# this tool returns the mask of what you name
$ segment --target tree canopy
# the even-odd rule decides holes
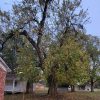
[[[88,78],[89,72],[89,58],[87,52],[83,49],[81,45],[75,41],[75,39],[71,37],[72,38],[67,39],[63,45],[63,46],[60,47],[56,45],[53,45],[48,52],[47,60],[46,58],[45,60],[45,64],[44,64],[47,75],[51,75],[53,68],[56,74],[56,77],[57,81],[61,83],[61,81],[71,85],[82,84],[87,81],[89,77]]]
[[[89,64],[91,65],[92,64],[93,69],[98,69],[99,63],[99,46],[96,46],[97,42],[94,42],[94,38],[91,43],[92,38],[88,38],[88,37],[85,33],[86,31],[84,25],[89,21],[87,10],[85,11],[82,7],[82,0],[22,0],[19,2],[17,2],[12,5],[12,9],[10,13],[8,10],[8,12],[0,10],[0,51],[2,51],[4,55],[6,53],[5,52],[9,51],[9,55],[7,52],[5,56],[9,56],[8,58],[7,59],[13,58],[12,53],[12,51],[14,55],[14,59],[16,57],[15,61],[14,70],[16,67],[18,74],[25,79],[30,79],[38,81],[42,69],[43,72],[47,80],[50,84],[49,83],[49,88],[51,88],[51,90],[55,91],[56,84],[55,83],[65,82],[71,85],[81,84],[85,82],[88,78],[88,72],[93,72],[96,75],[97,72],[93,70],[91,71],[90,71]],[[25,41],[23,43],[23,37]],[[10,45],[10,48],[7,47]],[[5,50],[3,49],[8,48]]]

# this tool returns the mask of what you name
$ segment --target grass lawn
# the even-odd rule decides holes
[[[5,94],[5,99],[3,100],[100,100],[100,92],[96,92],[92,93],[88,92],[80,92],[70,93],[71,92],[67,93],[59,94],[54,98],[50,96],[44,95],[40,95],[40,93],[36,95],[28,94],[22,95],[24,94],[18,94],[10,95],[12,94],[6,95]]]

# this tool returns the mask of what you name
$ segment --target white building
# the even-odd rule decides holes
[[[5,88],[5,92],[17,93],[18,92],[26,92],[26,90],[27,82],[25,81],[19,80],[21,79],[16,76],[17,75],[12,74],[8,74],[6,78]]]

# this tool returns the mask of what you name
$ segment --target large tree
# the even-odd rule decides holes
[[[89,61],[87,52],[83,48],[80,44],[76,42],[74,38],[70,38],[68,39],[67,39],[61,47],[56,45],[51,46],[50,50],[48,51],[48,55],[46,59],[45,60],[44,64],[45,68],[45,72],[48,78],[49,75],[49,81],[53,81],[51,82],[54,84],[52,84],[49,82],[48,84],[51,88],[55,88],[51,90],[58,92],[57,91],[57,84],[60,84],[64,82],[72,86],[73,87],[79,83],[80,84],[82,84],[88,80],[89,72],[88,74],[89,70]],[[74,89],[71,90],[74,91]]]
[[[1,42],[1,50],[4,48],[6,41],[13,37],[18,37],[18,35],[20,35],[25,36],[32,45],[34,49],[36,52],[38,59],[38,67],[39,67],[43,70],[44,70],[44,66],[42,66],[43,62],[46,57],[46,54],[48,50],[49,46],[52,42],[58,41],[56,37],[56,36],[59,37],[60,46],[64,45],[63,44],[63,40],[64,42],[67,36],[73,35],[77,37],[77,38],[80,38],[80,36],[78,37],[78,33],[83,33],[84,26],[83,28],[83,26],[86,21],[87,21],[86,16],[86,11],[84,11],[81,7],[81,0],[61,0],[63,1],[57,0],[20,0],[22,1],[13,5],[12,13],[10,14],[5,12],[1,12],[1,17],[2,22],[0,25],[2,26],[1,29],[3,34],[7,34],[6,35],[0,42]],[[47,44],[48,37],[49,35],[50,42],[49,40]],[[5,28],[1,25],[6,25]],[[2,19],[4,19],[6,20],[2,20]],[[46,37],[45,39],[43,38]],[[17,40],[16,42],[18,42]]]

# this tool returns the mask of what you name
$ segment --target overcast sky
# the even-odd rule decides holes
[[[88,14],[89,18],[90,16],[91,23],[87,24],[86,27],[87,33],[90,34],[98,36],[100,36],[100,0],[83,0],[83,3],[82,4],[84,9],[88,9],[89,16]],[[11,8],[11,4],[12,6],[13,1],[21,1],[19,0],[0,0],[0,8],[3,9],[10,10]]]

